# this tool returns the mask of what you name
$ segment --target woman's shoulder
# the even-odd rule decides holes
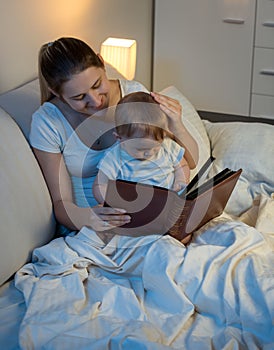
[[[120,86],[121,90],[122,96],[124,96],[130,93],[140,91],[149,92],[147,88],[144,85],[137,81],[133,80],[119,79]]]
[[[33,113],[29,137],[31,145],[36,148],[46,151],[55,153],[60,151],[60,147],[64,144],[64,140],[66,139],[67,132],[67,128],[64,124],[64,119],[63,121],[62,115],[58,108],[53,104],[49,102],[46,102],[42,105]]]
[[[60,112],[57,107],[53,104],[49,102],[45,102],[33,113],[32,118],[32,123],[34,122],[39,123],[41,122],[42,123],[45,121],[49,122],[52,121],[58,121],[56,120],[60,119]]]
[[[32,116],[32,120],[31,124],[32,128],[46,128],[58,130],[61,132],[65,130],[70,133],[70,128],[71,128],[68,122],[58,107],[54,104],[50,102],[46,102],[38,108],[33,114]]]

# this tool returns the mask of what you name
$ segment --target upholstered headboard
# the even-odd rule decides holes
[[[50,197],[40,169],[30,148],[27,142],[15,121],[0,107],[0,165],[0,186],[1,190],[0,203],[0,220],[1,224],[0,233],[0,285],[7,279],[30,258],[32,250],[36,247],[46,243],[52,238],[55,232],[55,224]]]

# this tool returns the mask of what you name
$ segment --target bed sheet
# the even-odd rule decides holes
[[[14,280],[10,280],[0,287],[0,349],[9,350],[15,350],[19,349],[19,331],[20,325],[24,317],[26,310],[24,295],[14,286]]]
[[[226,336],[225,346],[235,348],[265,349],[272,348],[273,344],[273,336],[268,334],[268,339],[257,341],[256,334],[253,340],[247,345],[242,339],[240,335],[242,331],[237,331],[237,323],[233,324],[228,327],[224,324],[220,323],[218,328],[215,323],[218,321],[217,313],[212,313],[212,308],[208,314],[204,313],[203,309],[199,310],[199,304],[193,302],[184,304],[181,299],[177,306],[174,306],[174,310],[170,312],[168,318],[165,312],[161,312],[161,317],[165,318],[168,323],[168,327],[164,326],[165,330],[164,334],[171,334],[169,328],[176,319],[176,312],[179,319],[178,325],[183,322],[182,328],[179,331],[178,340],[173,341],[167,340],[169,338],[163,336],[161,328],[158,322],[151,321],[137,315],[132,314],[132,320],[128,310],[125,314],[123,309],[130,310],[136,305],[136,310],[140,309],[140,302],[147,305],[146,301],[148,297],[151,299],[151,295],[155,295],[155,299],[162,307],[166,304],[165,310],[167,311],[174,302],[170,303],[170,298],[173,299],[166,290],[171,282],[177,284],[177,280],[172,280],[176,274],[174,271],[178,271],[190,273],[189,269],[187,265],[197,249],[196,245],[201,245],[202,252],[200,255],[207,260],[208,267],[205,267],[207,271],[213,270],[211,266],[215,259],[214,254],[211,262],[208,258],[208,253],[204,254],[210,249],[215,251],[219,245],[223,247],[230,245],[230,240],[226,239],[231,238],[240,231],[242,235],[251,235],[253,244],[250,243],[250,237],[246,240],[242,240],[243,252],[242,256],[238,254],[240,260],[246,259],[244,251],[248,248],[249,254],[253,255],[258,266],[263,263],[259,255],[259,259],[255,258],[259,251],[266,245],[268,252],[270,248],[270,255],[273,256],[273,244],[274,240],[273,236],[274,228],[274,196],[270,198],[264,195],[255,199],[252,207],[239,218],[233,217],[224,213],[223,215],[201,229],[195,236],[189,250],[193,252],[188,254],[186,249],[179,244],[173,241],[170,246],[169,237],[167,242],[163,242],[159,245],[158,241],[151,241],[143,250],[137,249],[140,255],[142,251],[150,253],[150,257],[140,257],[141,261],[138,272],[134,274],[134,268],[126,273],[117,270],[119,263],[122,267],[122,256],[124,256],[125,260],[129,259],[133,263],[138,261],[134,246],[130,248],[132,255],[134,252],[136,260],[132,260],[130,254],[126,257],[121,253],[120,257],[116,263],[112,267],[113,271],[105,277],[101,275],[101,279],[107,278],[106,289],[113,277],[114,282],[111,282],[111,287],[107,294],[101,300],[99,296],[104,294],[104,291],[98,291],[98,287],[94,279],[92,286],[92,290],[89,292],[90,288],[90,279],[96,270],[97,254],[91,261],[85,257],[84,262],[84,266],[80,267],[79,262],[71,269],[68,264],[63,264],[64,261],[69,261],[74,258],[79,259],[81,254],[75,254],[69,245],[62,257],[54,258],[54,268],[48,266],[50,260],[40,258],[45,254],[38,250],[39,254],[35,263],[24,267],[18,274],[17,283],[25,294],[31,301],[31,309],[25,314],[27,309],[24,294],[14,286],[14,279],[8,282],[0,288],[0,311],[1,315],[0,322],[0,345],[7,350],[12,349],[19,349],[19,341],[18,337],[20,329],[20,336],[22,348],[28,349],[33,346],[30,344],[35,344],[35,348],[62,348],[66,348],[67,343],[60,345],[62,337],[66,337],[66,333],[75,342],[80,349],[88,348],[91,344],[96,348],[109,348],[113,347],[119,349],[138,348],[150,349],[171,348],[176,348],[180,349],[184,346],[198,346],[202,349],[211,349],[215,348],[216,344],[220,345],[219,341],[215,340],[219,331],[219,337]],[[78,275],[77,282],[81,274],[81,279],[78,300],[78,310],[76,307],[77,303],[76,299],[72,297],[72,301],[74,313],[83,309],[82,313],[85,314],[84,309],[92,304],[90,315],[92,316],[85,321],[80,316],[76,318],[75,314],[72,318],[76,324],[70,323],[69,331],[65,331],[67,326],[63,326],[56,331],[56,339],[52,340],[52,334],[49,339],[43,346],[40,342],[40,334],[34,343],[32,337],[35,332],[35,327],[42,329],[48,328],[48,322],[47,318],[51,310],[50,305],[46,305],[42,308],[38,323],[36,323],[38,315],[33,305],[41,308],[44,299],[39,292],[36,296],[38,284],[41,288],[43,282],[49,280],[53,288],[58,288],[54,291],[59,294],[55,301],[58,306],[62,288],[59,288],[59,284],[63,284],[66,275],[72,273]],[[143,273],[144,266],[147,270],[144,276],[148,275],[150,270],[149,264],[156,265],[157,261],[153,261],[152,248],[158,252],[160,263],[164,267],[157,269],[158,278],[155,285],[160,285],[160,290],[155,294],[152,293],[153,289],[151,289],[148,295],[143,283],[140,284],[139,280]],[[108,316],[102,315],[101,307],[96,311],[91,301],[87,302],[86,307],[84,300],[89,298],[90,292],[92,296],[95,291],[97,294],[97,301],[102,302],[103,307],[106,311],[106,301],[109,296],[109,308],[112,303],[115,307],[112,313],[114,317],[108,319]],[[55,316],[52,317],[52,325],[59,325],[62,313],[67,314],[67,318],[71,318],[69,310],[66,306],[67,301],[65,297],[60,306],[61,313],[55,311]],[[273,266],[273,262],[271,266],[272,257],[271,256],[270,260],[266,259],[264,269],[268,270],[267,274],[270,276],[270,284],[268,294],[270,295],[269,299],[274,301],[273,288]],[[205,270],[201,272],[201,267],[205,262],[198,260],[201,262],[199,270],[192,266],[193,274],[192,279],[196,278],[200,279],[200,288],[207,290],[203,284],[210,280],[207,272],[207,278],[201,281],[201,275],[205,274]],[[47,251],[46,257],[50,256],[54,257],[55,253],[60,254],[57,248],[60,242],[56,245],[54,241],[54,249],[52,249],[52,243],[41,250]],[[90,231],[83,231],[77,239],[80,239],[80,245],[86,240],[85,235],[88,234],[88,241],[90,241]],[[33,289],[37,304],[33,304],[35,302],[27,291],[26,282],[28,285],[30,278],[32,281],[29,288]],[[88,323],[99,326],[93,336],[87,331]],[[240,242],[239,238],[230,249],[230,253],[236,254],[236,249]],[[97,239],[91,243],[96,252],[100,245],[100,251],[101,249],[100,243]],[[103,248],[103,255],[108,255],[112,252],[114,247]],[[187,291],[186,287],[189,283],[185,282],[180,284],[180,293]],[[269,322],[273,321],[273,306],[270,306],[267,313],[270,315]],[[224,275],[217,272],[211,276],[215,284],[217,278]],[[260,244],[262,248],[258,250],[254,241],[255,237],[259,238]],[[208,294],[206,297],[210,302],[210,306],[214,302],[214,298]],[[82,335],[83,331],[86,339],[79,342],[77,338]],[[63,288],[68,291],[73,286],[67,281],[67,286]],[[223,235],[220,244],[215,240],[221,234]],[[127,290],[126,295],[120,291],[123,285]],[[57,274],[53,272],[53,269],[61,269],[61,273]],[[259,300],[258,305],[264,302],[265,295]],[[44,312],[46,313],[45,322],[41,318]],[[152,274],[151,283],[155,283],[155,278]],[[245,226],[245,224],[255,227],[255,230]],[[112,261],[108,256],[106,266]],[[216,258],[220,255],[222,248],[216,254]],[[26,327],[27,320],[30,320],[30,326]],[[216,259],[216,267],[221,265]],[[82,330],[81,324],[86,327],[86,330]],[[175,248],[177,254],[171,255]],[[89,274],[90,268],[93,272],[91,277]],[[61,242],[67,247],[68,242]],[[225,245],[222,244],[222,240],[226,240]],[[77,327],[81,328],[81,332],[77,331]],[[104,335],[100,332],[105,328]],[[144,265],[143,259],[146,259],[146,265]],[[231,264],[228,258],[226,264]],[[53,279],[56,279],[54,287],[53,285]],[[181,271],[181,265],[185,265],[183,269]],[[115,290],[119,297],[115,297]],[[55,298],[55,294],[48,293]],[[203,336],[201,336],[201,329],[203,329]],[[205,242],[210,241],[207,247]],[[176,287],[173,291],[176,296]],[[36,271],[37,266],[41,272]],[[238,223],[239,220],[246,224]],[[27,274],[23,275],[26,268]],[[129,305],[124,305],[126,300]],[[171,264],[175,259],[175,265]],[[230,276],[227,272],[224,276]],[[98,316],[98,320],[92,320]],[[68,253],[69,257],[64,258]],[[44,271],[42,274],[41,265]],[[237,289],[234,294],[237,296]],[[246,274],[246,279],[250,276]],[[255,277],[251,276],[251,281]],[[145,303],[143,299],[146,295]],[[133,299],[135,303],[131,305]],[[259,278],[264,279],[263,275]],[[84,293],[82,296],[80,290]],[[33,317],[33,311],[36,316]],[[77,288],[76,284],[73,289]],[[142,298],[137,295],[141,294]],[[262,333],[266,332],[265,328]],[[128,262],[126,266],[130,266]],[[87,268],[83,267],[87,264]],[[26,340],[26,332],[28,335]],[[186,294],[187,299],[189,294]],[[256,288],[253,292],[255,294]],[[49,308],[47,313],[47,306]],[[224,255],[224,261],[226,260]],[[258,280],[258,276],[255,276]],[[148,246],[153,243],[150,247]]]
[[[16,287],[21,291],[26,303],[26,310],[20,322],[19,337],[21,349],[142,349],[273,349],[274,341],[273,319],[274,315],[274,245],[273,200],[265,197],[256,201],[256,211],[245,216],[244,221],[258,222],[262,230],[225,215],[211,221],[196,233],[191,244],[187,247],[169,236],[149,236],[140,238],[114,237],[108,244],[104,244],[93,231],[83,228],[76,237],[59,238],[34,251],[33,262],[24,266],[15,276]]]

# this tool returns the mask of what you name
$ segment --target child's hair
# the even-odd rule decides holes
[[[166,134],[167,128],[167,118],[165,114],[161,109],[160,106],[149,93],[143,92],[134,92],[123,97],[118,103],[115,112],[116,131],[118,135],[128,138],[135,137],[151,137],[157,140],[163,140]]]
[[[76,74],[92,66],[97,67],[104,68],[104,64],[95,52],[84,42],[82,40],[70,37],[63,37],[51,42],[42,45],[39,52],[38,67],[41,97],[41,104],[46,101],[49,101],[53,96],[48,87],[55,91],[56,93],[61,94],[62,92],[62,87],[63,83],[71,79],[72,75]]]

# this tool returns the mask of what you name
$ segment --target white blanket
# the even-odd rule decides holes
[[[222,217],[205,226],[195,236],[191,244],[187,247],[169,236],[150,236],[139,238],[115,237],[106,246],[93,231],[83,228],[77,236],[57,239],[33,252],[33,262],[24,266],[16,275],[16,286],[23,292],[27,306],[27,311],[20,328],[20,346],[24,349],[75,349],[79,350],[126,349],[200,349],[274,349],[274,256],[273,252],[274,242],[273,232],[263,234],[256,229],[241,222]]]

